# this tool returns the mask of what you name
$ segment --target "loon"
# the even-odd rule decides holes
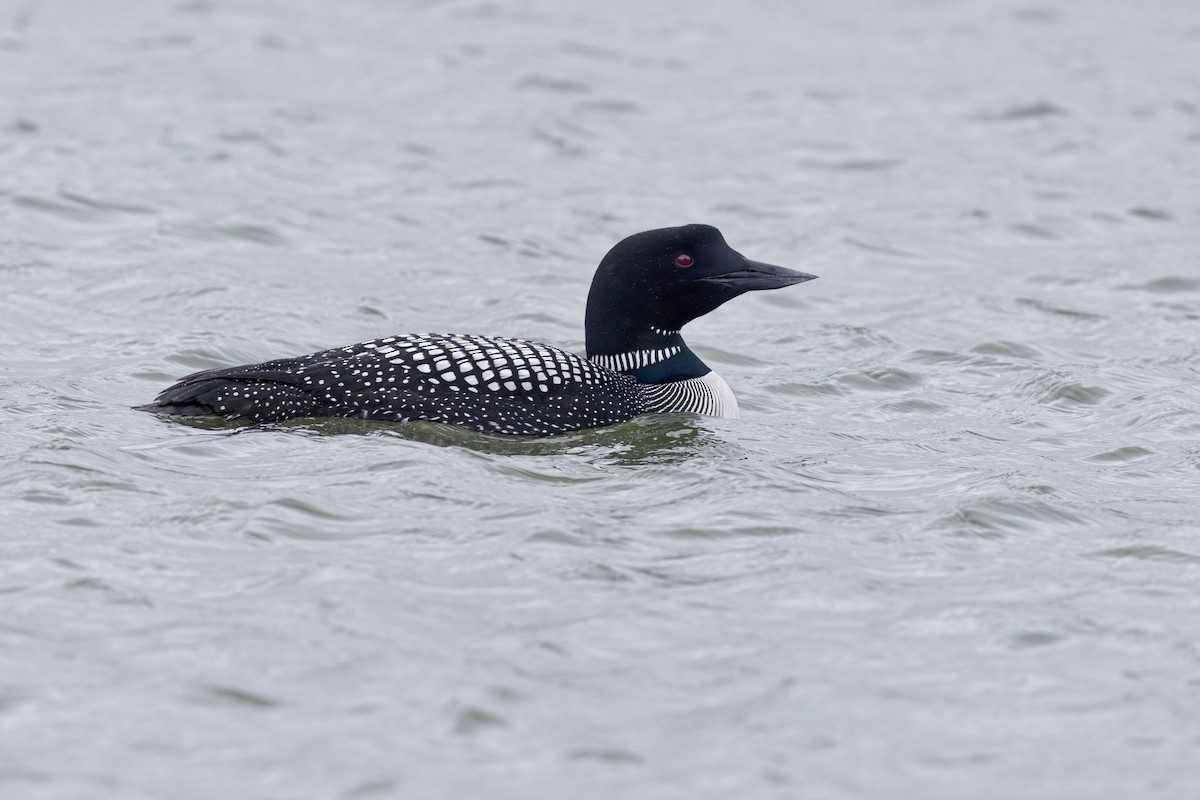
[[[214,416],[263,424],[299,417],[345,417],[403,422],[426,420],[501,436],[546,436],[622,422],[644,413],[681,412],[737,418],[739,408],[730,387],[684,343],[680,328],[746,291],[775,289],[811,280],[817,276],[747,259],[731,248],[713,226],[693,224],[638,233],[618,242],[601,261],[590,288],[585,314],[586,358],[549,345],[518,339],[462,334],[409,334],[392,336],[292,358],[202,371],[188,376],[160,393],[153,403],[136,408],[171,417]]]

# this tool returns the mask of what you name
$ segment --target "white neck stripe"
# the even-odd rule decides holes
[[[598,365],[619,372],[625,372],[665,361],[682,351],[682,346],[673,346],[668,348],[654,349],[646,349],[611,355],[600,354],[591,356],[589,360]]]

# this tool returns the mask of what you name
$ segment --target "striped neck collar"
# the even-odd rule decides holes
[[[651,328],[648,332],[637,339],[628,348],[616,353],[589,353],[589,360],[598,366],[629,375],[642,384],[659,384],[701,377],[712,371],[687,345],[678,331],[673,331]]]
[[[639,349],[617,354],[599,354],[591,356],[589,360],[598,365],[619,372],[633,371],[665,361],[680,353],[685,348],[682,343],[658,348]]]

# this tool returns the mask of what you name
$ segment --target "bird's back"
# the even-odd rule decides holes
[[[458,334],[410,334],[375,340],[294,358],[194,373],[161,393],[147,410],[164,414],[190,416],[213,415],[262,423],[312,415],[398,421],[428,420],[489,433],[512,435],[547,435],[624,421],[644,412],[643,390],[633,378],[597,365],[559,348],[526,340]]]

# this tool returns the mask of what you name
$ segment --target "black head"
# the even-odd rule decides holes
[[[711,225],[695,224],[654,230],[633,235],[616,244],[601,261],[590,288],[585,321],[588,355],[628,352],[654,331],[677,331],[688,322],[711,311],[727,301],[747,291],[779,288],[811,280],[817,276],[749,260],[727,245],[721,233]]]

